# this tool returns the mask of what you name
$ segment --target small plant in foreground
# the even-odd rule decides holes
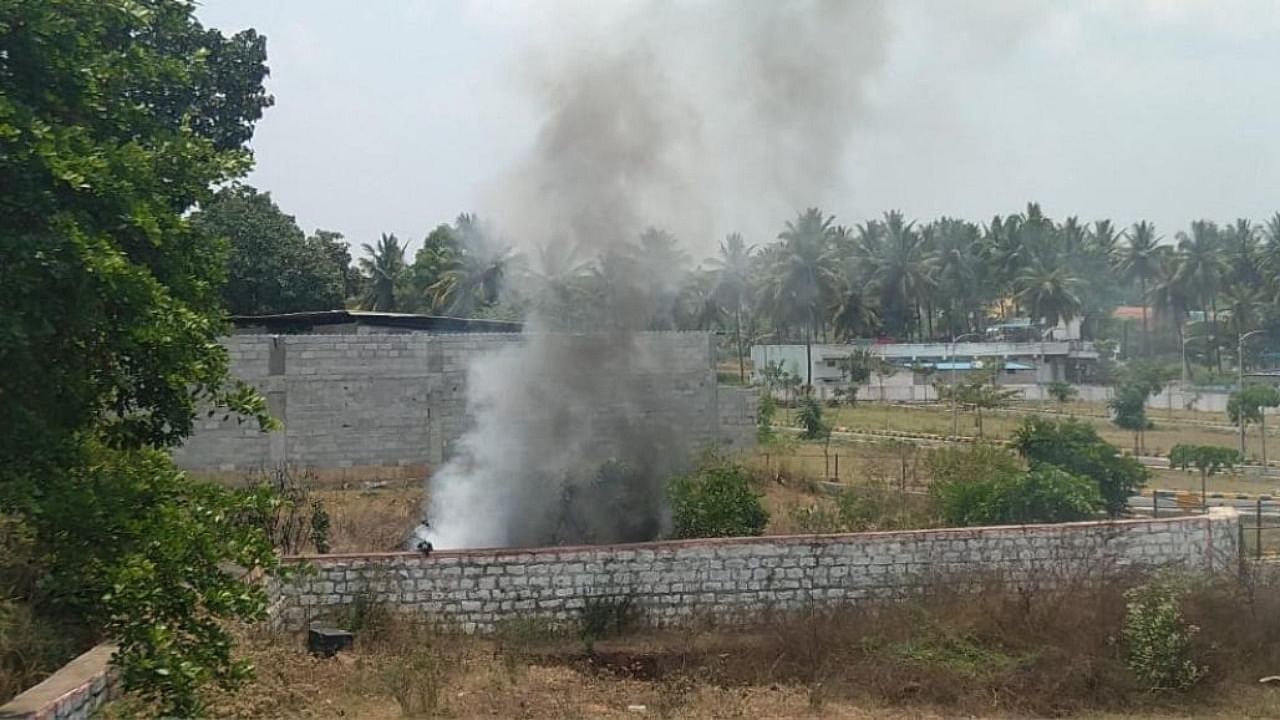
[[[639,626],[639,612],[630,596],[620,597],[595,597],[586,599],[579,615],[579,632],[589,651],[597,640],[621,635]]]
[[[1186,690],[1196,684],[1208,669],[1197,664],[1191,656],[1191,643],[1199,628],[1185,620],[1181,610],[1181,602],[1187,591],[1185,587],[1169,578],[1158,578],[1148,583],[1134,588],[1124,593],[1127,602],[1123,630],[1129,668],[1137,679],[1151,691]]]

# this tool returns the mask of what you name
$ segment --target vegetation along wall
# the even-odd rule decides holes
[[[255,425],[216,415],[200,420],[193,437],[174,453],[176,463],[189,470],[235,472],[287,463],[323,470],[374,470],[396,468],[418,475],[443,461],[468,425],[466,398],[469,363],[478,356],[525,340],[518,334],[445,334],[411,333],[343,335],[237,335],[224,339],[235,376],[255,386],[267,398],[272,415],[283,422],[284,430],[262,434]],[[672,429],[692,447],[718,442],[735,447],[754,443],[754,400],[749,390],[716,386],[711,338],[705,333],[641,333],[630,338],[638,352],[653,360],[642,365],[652,388],[641,411]],[[619,342],[615,336],[565,336],[589,355],[594,344]],[[625,368],[603,363],[587,371],[605,375],[638,372],[635,363]],[[636,408],[605,405],[589,412],[637,412]]]
[[[274,588],[274,617],[281,628],[300,629],[360,600],[435,617],[469,631],[491,629],[496,622],[513,617],[572,618],[593,599],[628,599],[649,623],[673,626],[708,613],[722,621],[767,610],[911,595],[939,582],[996,581],[1024,587],[1141,568],[1175,565],[1191,571],[1234,571],[1239,563],[1239,520],[1233,508],[1213,508],[1208,516],[918,531],[674,541],[611,546],[487,550],[422,554],[335,555],[294,558],[292,562],[312,562],[316,571]]]

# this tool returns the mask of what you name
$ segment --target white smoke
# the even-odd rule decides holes
[[[630,243],[650,224],[672,231],[698,257],[714,247],[721,234],[737,228],[778,227],[794,210],[822,202],[841,190],[841,171],[849,138],[863,120],[865,84],[882,63],[888,35],[881,2],[845,0],[723,1],[698,3],[637,3],[603,21],[597,7],[559,4],[538,3],[537,26],[554,29],[523,53],[523,78],[546,118],[530,154],[501,181],[485,213],[526,251],[567,243],[580,259],[609,258],[607,299],[598,303],[595,327],[612,333],[608,341],[530,331],[524,342],[474,362],[468,374],[468,410],[474,421],[451,460],[430,479],[429,526],[418,531],[438,548],[565,542],[611,542],[653,538],[665,523],[663,488],[669,475],[686,465],[691,450],[649,411],[662,401],[646,378],[663,372],[662,359],[646,356],[632,334],[651,325],[657,289],[678,285],[675,268],[656,271],[649,263],[613,261],[635,255]],[[539,317],[530,327],[544,329],[562,325],[557,317]],[[564,268],[543,268],[543,278]]]

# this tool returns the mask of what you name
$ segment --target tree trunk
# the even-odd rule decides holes
[[[1266,438],[1266,427],[1265,422],[1266,406],[1259,407],[1260,413],[1261,454],[1263,468],[1262,473],[1265,477],[1266,473],[1267,463]]]
[[[745,384],[745,365],[741,332],[741,303],[739,303],[735,311],[735,339],[737,347],[740,373],[740,383]]]
[[[1142,336],[1143,340],[1142,347],[1142,352],[1143,356],[1150,356],[1150,338],[1148,326],[1148,312],[1146,282],[1145,276],[1140,276],[1140,291],[1142,295]]]
[[[1217,370],[1221,375],[1223,371],[1221,348],[1218,342],[1218,325],[1216,303],[1216,295],[1210,295],[1212,314],[1212,331],[1213,335]]]

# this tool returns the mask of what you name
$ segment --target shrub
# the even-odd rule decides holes
[[[1152,691],[1188,689],[1204,676],[1207,669],[1198,665],[1191,656],[1192,640],[1199,631],[1198,627],[1187,622],[1182,615],[1181,602],[1187,593],[1184,586],[1169,578],[1159,578],[1125,592],[1126,608],[1123,630],[1128,666],[1138,681]]]
[[[761,495],[753,486],[748,471],[742,466],[721,459],[705,463],[693,474],[673,479],[668,487],[675,537],[687,538],[733,536],[751,536],[763,534],[769,516],[761,501]]]
[[[1104,505],[1095,482],[1051,465],[1034,466],[1030,471],[1023,471],[1009,454],[991,446],[978,445],[968,449],[948,449],[932,455],[929,461],[934,477],[931,492],[945,521],[949,524],[962,526],[1018,523],[1059,522],[1086,519]]]
[[[285,554],[295,554],[303,552],[310,546],[320,553],[327,553],[329,549],[330,518],[321,501],[311,498],[311,489],[316,483],[316,476],[312,470],[299,471],[293,466],[278,466],[269,471],[247,477],[246,488],[240,491],[252,500],[238,516],[238,521],[246,527],[261,530],[276,549]]]
[[[822,406],[814,396],[808,394],[802,401],[798,415],[798,419],[803,429],[801,435],[802,439],[821,439],[828,436],[830,431],[824,419]]]
[[[1123,456],[1116,447],[1103,440],[1091,424],[1074,419],[1056,420],[1032,417],[1025,420],[1014,435],[1012,445],[1033,468],[1048,465],[1059,467],[1069,473],[1089,478],[1095,482],[1108,514],[1114,517],[1125,512],[1129,498],[1145,484],[1150,474],[1136,458]]]
[[[757,408],[757,440],[762,443],[767,442],[774,436],[773,423],[777,410],[777,402],[770,389],[760,393]]]
[[[447,662],[438,646],[439,638],[424,632],[414,632],[415,642],[404,657],[399,658],[384,669],[384,679],[389,692],[400,706],[403,715],[410,718],[435,716],[440,709],[443,690],[447,679],[446,666]]]
[[[639,612],[630,596],[619,597],[592,597],[585,600],[579,614],[579,634],[590,650],[596,640],[619,636],[636,628],[640,621]]]

